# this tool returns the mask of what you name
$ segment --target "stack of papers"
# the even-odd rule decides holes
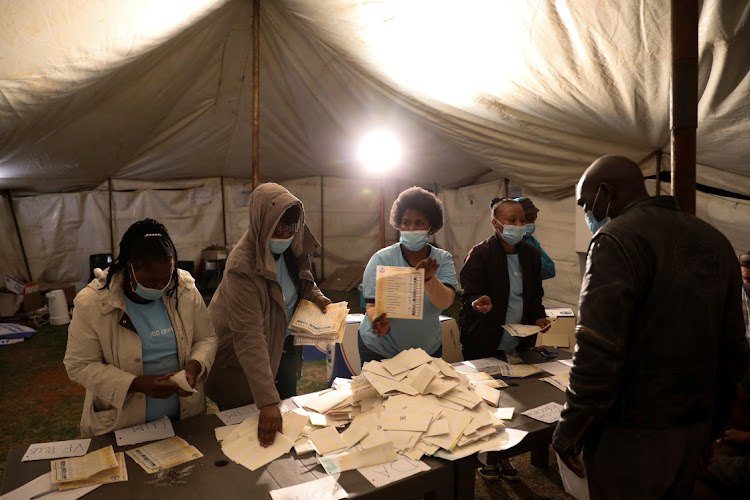
[[[68,458],[51,461],[51,479],[54,487],[60,490],[64,490],[123,481],[127,480],[128,476],[123,453],[115,454],[111,445],[79,457]]]
[[[190,445],[180,437],[175,436],[170,438],[155,442],[148,445],[133,449],[126,452],[129,456],[149,474],[150,474],[188,462],[203,456],[196,448]]]
[[[254,469],[284,454],[293,446],[298,454],[316,451],[320,462],[329,473],[392,463],[405,457],[416,463],[425,455],[434,455],[441,449],[452,459],[486,449],[495,449],[507,443],[508,439],[502,421],[496,416],[500,382],[479,374],[471,380],[440,358],[433,358],[420,349],[409,349],[391,359],[366,363],[361,374],[351,380],[336,379],[333,389],[293,398],[299,408],[283,414],[283,434],[279,432],[273,446],[262,449],[257,442],[257,415],[251,416],[223,440],[222,447],[228,457],[245,466]],[[339,428],[348,425],[342,432]]]
[[[492,357],[461,362],[454,365],[457,371],[468,374],[471,373],[483,372],[489,375],[512,378],[523,378],[543,372],[538,366],[523,364],[510,364],[496,358]]]
[[[346,319],[349,311],[347,301],[328,305],[325,314],[316,305],[308,300],[301,299],[289,325],[292,334],[295,338],[295,345],[317,345],[325,349],[326,344],[342,342],[346,326]]]

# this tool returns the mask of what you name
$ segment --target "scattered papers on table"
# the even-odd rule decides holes
[[[46,459],[53,459],[69,457],[76,457],[86,455],[91,442],[91,438],[83,439],[44,443],[39,443],[31,444],[23,456],[22,461],[32,461]]]
[[[376,295],[375,300],[376,316],[386,313],[389,318],[414,319],[422,319],[423,313],[424,278],[424,269],[416,269],[411,267],[377,266],[376,275]]]
[[[57,484],[52,483],[52,472],[48,472],[35,479],[6,494],[1,496],[2,500],[28,500],[37,495],[41,496],[46,500],[75,500],[85,495],[100,486],[99,484],[71,490],[61,491],[57,491]]]
[[[169,377],[168,381],[174,383],[184,391],[194,393],[198,391],[195,388],[191,387],[187,380],[185,370],[183,369],[178,372],[170,377]]]
[[[127,428],[117,430],[115,433],[116,441],[118,446],[127,446],[144,442],[166,439],[175,435],[173,427],[169,418],[164,415],[161,419]]]
[[[292,500],[309,499],[336,500],[348,497],[348,493],[338,484],[335,476],[327,476],[320,479],[288,487],[270,491],[272,500]]]
[[[87,479],[99,472],[117,467],[118,463],[111,445],[110,446],[96,450],[80,457],[66,458],[58,460],[54,460],[50,463],[53,483],[62,483]]]
[[[239,424],[233,424],[235,425],[221,426],[214,429],[216,439],[221,444],[225,439]]]
[[[405,456],[401,455],[394,461],[366,467],[362,467],[356,470],[361,474],[376,488],[430,469],[430,467],[421,460],[413,460]]]
[[[556,375],[551,377],[542,378],[541,380],[545,382],[549,383],[560,390],[564,392],[566,391],[569,384],[569,373],[560,375]]]
[[[535,325],[515,324],[507,324],[502,326],[511,336],[520,337],[527,337],[538,333],[542,330],[540,327]]]
[[[560,414],[563,408],[563,406],[557,403],[551,402],[541,406],[522,412],[522,414],[539,421],[550,424],[560,420]]]
[[[202,453],[178,436],[175,436],[170,438],[127,451],[126,453],[149,474],[173,467],[203,457]]]
[[[562,375],[570,373],[570,366],[556,361],[551,362],[537,363],[532,365],[552,375]]]
[[[110,468],[97,473],[86,479],[78,481],[72,481],[59,483],[59,490],[68,490],[95,485],[107,484],[126,481],[128,480],[128,476],[124,453],[120,452],[115,454],[117,463],[116,467]]]
[[[260,412],[259,411],[254,403],[252,404],[215,413],[216,415],[225,425],[232,425],[239,424],[252,414]]]
[[[512,407],[509,407],[505,408],[498,408],[495,412],[495,416],[500,419],[503,420],[510,420],[513,418],[514,408]]]
[[[285,435],[277,432],[273,444],[265,448],[261,446],[258,439],[257,430],[260,415],[256,413],[250,416],[233,430],[222,442],[222,450],[226,456],[235,462],[251,470],[255,470],[289,452],[294,444],[294,441]]]

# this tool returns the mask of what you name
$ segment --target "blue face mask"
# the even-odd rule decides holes
[[[270,251],[274,254],[281,254],[285,252],[290,246],[294,237],[294,236],[287,239],[280,239],[272,238],[269,243],[269,247]]]
[[[526,225],[526,234],[530,236],[534,233],[535,229],[535,223],[531,223]]]
[[[503,232],[499,234],[505,242],[511,245],[514,245],[520,242],[526,233],[526,226],[504,225],[495,219],[503,228]]]
[[[597,191],[594,202],[592,205],[592,210],[587,211],[585,214],[586,222],[592,234],[596,234],[606,223],[610,221],[610,217],[608,215],[610,204],[608,204],[605,214],[605,218],[600,221],[596,219],[593,213],[593,208],[596,204],[601,187]]]
[[[419,231],[401,231],[399,242],[408,250],[413,251],[419,251],[427,244],[428,238],[428,230],[421,230]]]
[[[171,283],[171,279],[163,289],[153,289],[144,287],[138,283],[132,264],[131,265],[131,269],[134,280],[137,286],[133,291],[134,293],[144,300],[153,301],[161,299],[163,295],[166,291]]]

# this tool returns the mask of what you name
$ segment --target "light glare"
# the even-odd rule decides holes
[[[358,155],[359,159],[367,170],[371,172],[375,172],[392,169],[398,162],[401,155],[400,146],[394,135],[385,131],[374,131],[365,136],[361,141]]]

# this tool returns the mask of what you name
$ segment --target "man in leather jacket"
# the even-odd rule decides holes
[[[735,387],[747,369],[749,355],[741,309],[741,283],[736,269],[737,261],[730,243],[719,231],[694,216],[681,211],[672,196],[648,197],[639,167],[627,158],[607,155],[595,161],[586,171],[577,185],[578,204],[584,209],[590,229],[595,233],[590,245],[580,298],[578,324],[576,328],[577,347],[567,393],[567,401],[553,438],[553,446],[567,466],[580,477],[587,475],[591,498],[689,498],[702,453],[723,429],[734,395]],[[585,469],[577,458],[582,449]]]

